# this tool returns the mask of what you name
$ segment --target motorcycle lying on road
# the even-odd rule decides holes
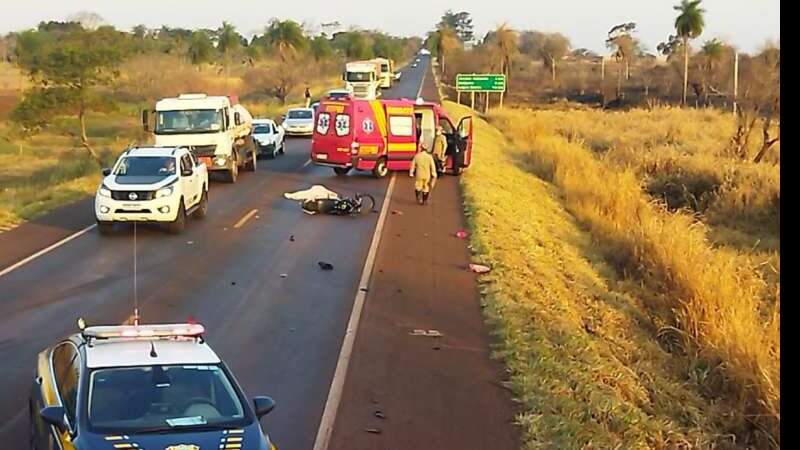
[[[368,194],[355,193],[354,197],[309,199],[301,201],[301,207],[303,211],[309,214],[325,214],[342,216],[351,215],[358,215],[365,212],[378,212],[375,208],[376,203],[374,197]],[[368,209],[365,204],[365,199],[368,200]]]

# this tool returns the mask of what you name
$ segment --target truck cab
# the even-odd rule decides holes
[[[466,116],[456,125],[438,103],[407,99],[391,100],[366,100],[353,97],[335,99],[325,98],[321,101],[312,138],[311,159],[314,164],[333,168],[337,175],[345,175],[351,170],[372,171],[373,175],[379,178],[386,176],[391,170],[409,170],[412,159],[423,143],[428,148],[432,148],[436,126],[442,126],[447,144],[445,171],[458,175],[471,164],[472,140],[472,116]]]
[[[229,182],[236,182],[239,170],[243,168],[255,172],[257,151],[252,134],[252,118],[247,110],[232,96],[209,96],[205,94],[182,94],[177,97],[160,99],[156,104],[154,111],[143,111],[142,118],[144,130],[153,132],[156,146],[180,146],[189,147],[201,162],[205,164],[210,172],[224,172]],[[153,124],[149,119],[153,113]]]
[[[353,94],[356,98],[369,99],[376,99],[380,94],[379,90],[380,82],[380,70],[379,65],[374,61],[356,61],[356,62],[347,62],[343,76],[345,83],[345,88]]]
[[[394,70],[394,64],[393,60],[386,58],[375,58],[374,61],[380,66],[379,73],[380,88],[386,89],[392,87],[392,84],[395,79]]]

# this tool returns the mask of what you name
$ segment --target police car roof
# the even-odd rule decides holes
[[[86,347],[86,363],[88,368],[126,367],[159,365],[202,364],[216,364],[220,362],[219,358],[208,345],[195,339],[187,339],[122,339],[94,340],[91,345]],[[151,356],[151,342],[157,356]]]
[[[171,156],[177,156],[179,148],[175,147],[137,147],[127,150],[126,156],[158,157]]]

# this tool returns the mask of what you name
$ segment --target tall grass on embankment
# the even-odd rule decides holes
[[[707,244],[703,228],[688,215],[671,213],[652,203],[632,171],[619,169],[597,159],[589,149],[541,128],[526,112],[507,111],[490,115],[493,126],[477,119],[475,162],[462,179],[475,257],[491,264],[494,270],[481,283],[485,312],[500,338],[499,354],[510,368],[512,389],[524,408],[519,420],[526,430],[525,447],[533,449],[624,448],[728,448],[778,446],[779,404],[779,302],[766,324],[758,316],[764,285],[753,270]],[[451,103],[447,106],[456,117],[466,110]]]

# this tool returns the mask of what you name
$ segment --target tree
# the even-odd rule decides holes
[[[282,21],[278,19],[273,19],[270,23],[265,32],[267,44],[276,50],[280,57],[282,62],[286,62],[287,58],[295,56],[299,51],[303,50],[307,47],[308,43],[301,26],[297,23],[291,20]]]
[[[366,59],[372,56],[372,50],[363,33],[358,31],[346,31],[333,34],[332,46],[349,59]]]
[[[495,28],[493,36],[493,43],[496,47],[500,57],[500,67],[501,73],[505,74],[507,78],[510,71],[510,66],[511,56],[517,52],[518,38],[517,33],[509,27],[506,23],[502,23]]]
[[[434,52],[442,69],[442,75],[446,74],[446,59],[450,52],[459,47],[460,42],[455,32],[450,26],[441,23],[436,30],[428,33],[426,44],[426,47]]]
[[[310,42],[310,52],[313,58],[318,62],[324,59],[328,58],[332,56],[334,51],[330,41],[324,34],[319,36],[314,37]]]
[[[226,75],[226,87],[230,77],[230,66],[232,62],[233,55],[242,48],[242,42],[243,38],[238,33],[233,25],[225,21],[224,20],[222,26],[216,30],[217,49],[221,54]]]
[[[552,80],[556,82],[556,70],[557,62],[569,53],[570,45],[569,39],[559,33],[545,33],[537,31],[527,31],[522,34],[520,41],[520,51],[542,61],[551,71]]]
[[[630,79],[630,63],[636,55],[638,44],[636,40],[632,35],[636,30],[636,25],[633,21],[612,27],[608,33],[606,41],[606,46],[613,50],[613,56],[619,61],[623,62],[625,65],[626,80]]]
[[[142,24],[137,25],[132,28],[132,33],[135,38],[139,40],[143,40],[146,36],[148,31],[146,26]]]
[[[201,30],[197,30],[192,33],[188,51],[189,58],[192,64],[199,65],[210,62],[213,59],[214,49],[213,43],[208,33]]]
[[[689,42],[689,40],[697,38],[702,32],[705,25],[704,20],[705,10],[699,7],[702,0],[682,0],[681,4],[673,7],[679,13],[674,22],[677,37],[681,40],[684,54],[684,79],[683,83],[682,104],[686,105],[688,82]]]
[[[79,29],[57,36],[45,32],[29,31],[21,34],[16,49],[19,64],[30,76],[35,86],[24,93],[23,99],[12,112],[12,120],[18,123],[29,133],[35,133],[50,124],[53,117],[65,114],[77,114],[80,145],[96,160],[100,163],[100,156],[90,144],[86,131],[85,117],[87,112],[102,105],[101,98],[94,96],[93,88],[110,84],[118,75],[116,68],[128,52],[124,35],[109,27],[101,27],[94,31]]]
[[[462,43],[468,43],[474,41],[474,28],[470,14],[469,12],[463,11],[456,13],[448,9],[441,18],[439,26],[446,26],[454,30],[457,37]]]

